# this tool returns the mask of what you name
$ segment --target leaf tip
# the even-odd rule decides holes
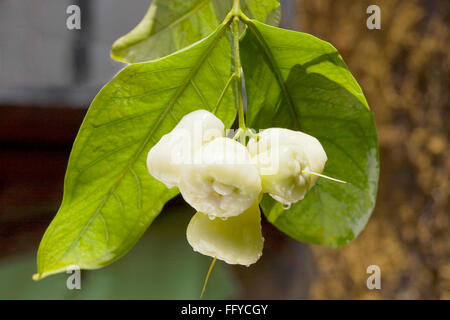
[[[115,47],[115,43],[116,44],[115,42],[110,50],[110,57],[114,60],[121,62],[126,62],[120,53],[120,50]]]
[[[37,273],[36,273],[32,275],[32,279],[33,281],[37,281],[41,280],[42,276],[41,278],[41,274]]]

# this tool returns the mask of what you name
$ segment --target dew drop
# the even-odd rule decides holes
[[[225,221],[229,218],[227,217],[220,217],[220,219],[223,221]]]
[[[213,220],[217,217],[214,215],[208,215],[208,218],[211,220]]]
[[[284,203],[282,206],[284,210],[289,210],[291,206],[291,203]]]

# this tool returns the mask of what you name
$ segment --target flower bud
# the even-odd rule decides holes
[[[211,220],[205,213],[197,212],[192,218],[187,229],[187,240],[194,250],[202,254],[217,258],[224,261],[229,264],[239,264],[248,266],[256,262],[262,254],[263,244],[264,240],[261,231],[261,222],[259,206],[257,200],[249,208],[240,215],[223,220],[218,218]]]
[[[262,131],[259,135],[259,139],[257,143],[253,138],[248,144],[248,148],[251,155],[258,168],[261,177],[262,191],[268,193],[276,200],[286,205],[302,200],[307,192],[313,187],[318,177],[308,172],[313,172],[321,175],[328,157],[319,141],[315,138],[302,132],[279,128],[273,128]]]
[[[171,188],[178,185],[183,166],[192,163],[196,150],[200,149],[202,145],[218,137],[223,137],[225,134],[224,124],[213,114],[205,110],[197,110],[184,116],[173,130],[169,133],[164,135],[156,145],[152,147],[148,154],[147,161],[148,171],[153,177],[162,182],[169,188]]]
[[[261,183],[257,168],[251,162],[250,156],[247,149],[239,143],[229,138],[218,138],[202,146],[200,152],[198,161],[191,165],[184,167],[179,186],[180,191],[186,202],[187,202],[198,211],[206,214],[212,217],[229,217],[238,215],[251,206],[251,205],[258,197],[261,191]]]

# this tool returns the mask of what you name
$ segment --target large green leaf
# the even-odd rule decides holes
[[[179,192],[176,188],[168,190],[159,182],[149,175],[146,168],[146,156],[149,149],[165,134],[170,131],[185,114],[197,109],[206,109],[214,112],[230,127],[236,115],[233,89],[226,85],[232,72],[230,46],[226,35],[227,25],[220,25],[216,31],[207,38],[188,48],[162,59],[128,66],[100,91],[90,107],[73,146],[65,178],[63,201],[57,215],[45,233],[38,252],[38,274],[36,278],[63,271],[68,265],[75,264],[85,269],[99,268],[119,258],[133,246],[161,210],[164,204]],[[218,106],[219,95],[223,98]]]
[[[195,211],[185,205],[178,207],[173,206],[162,215],[158,217],[136,246],[130,252],[127,257],[101,270],[81,272],[81,290],[68,290],[66,284],[69,274],[59,274],[39,282],[32,282],[29,277],[35,268],[35,256],[29,255],[8,257],[0,260],[0,300],[31,299],[64,299],[114,299],[198,299],[201,291],[204,278],[211,260],[207,257],[194,252],[186,240],[186,227]],[[224,299],[231,298],[237,294],[238,284],[231,273],[231,269],[226,263],[216,263],[206,291],[205,298],[216,299]],[[27,239],[25,234],[22,239]]]
[[[112,57],[117,60],[132,63],[147,61],[167,55],[187,46],[209,35],[223,20],[232,7],[234,0],[153,0],[149,9],[142,21],[130,32],[116,41],[112,48]],[[280,18],[280,6],[278,0],[241,0],[241,6],[243,11],[251,17],[270,24],[278,25]]]
[[[246,82],[248,105],[248,125],[256,129],[272,127],[284,127],[303,131],[318,138],[324,147],[328,156],[324,174],[348,181],[346,185],[320,178],[316,186],[309,191],[305,199],[294,204],[289,210],[284,210],[281,204],[266,195],[261,204],[262,208],[269,221],[282,231],[297,240],[334,247],[346,244],[360,233],[367,222],[375,203],[379,173],[378,146],[376,132],[373,117],[361,89],[353,77],[335,48],[330,44],[310,35],[276,28],[252,20],[247,22],[248,28],[245,36],[241,42],[242,61]]]

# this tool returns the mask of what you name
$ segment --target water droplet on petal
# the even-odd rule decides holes
[[[227,217],[221,217],[219,218],[223,221],[226,221],[227,219]]]
[[[211,220],[213,220],[217,217],[214,215],[208,215],[208,218]]]
[[[291,203],[284,203],[282,206],[284,210],[289,210],[291,206]]]

